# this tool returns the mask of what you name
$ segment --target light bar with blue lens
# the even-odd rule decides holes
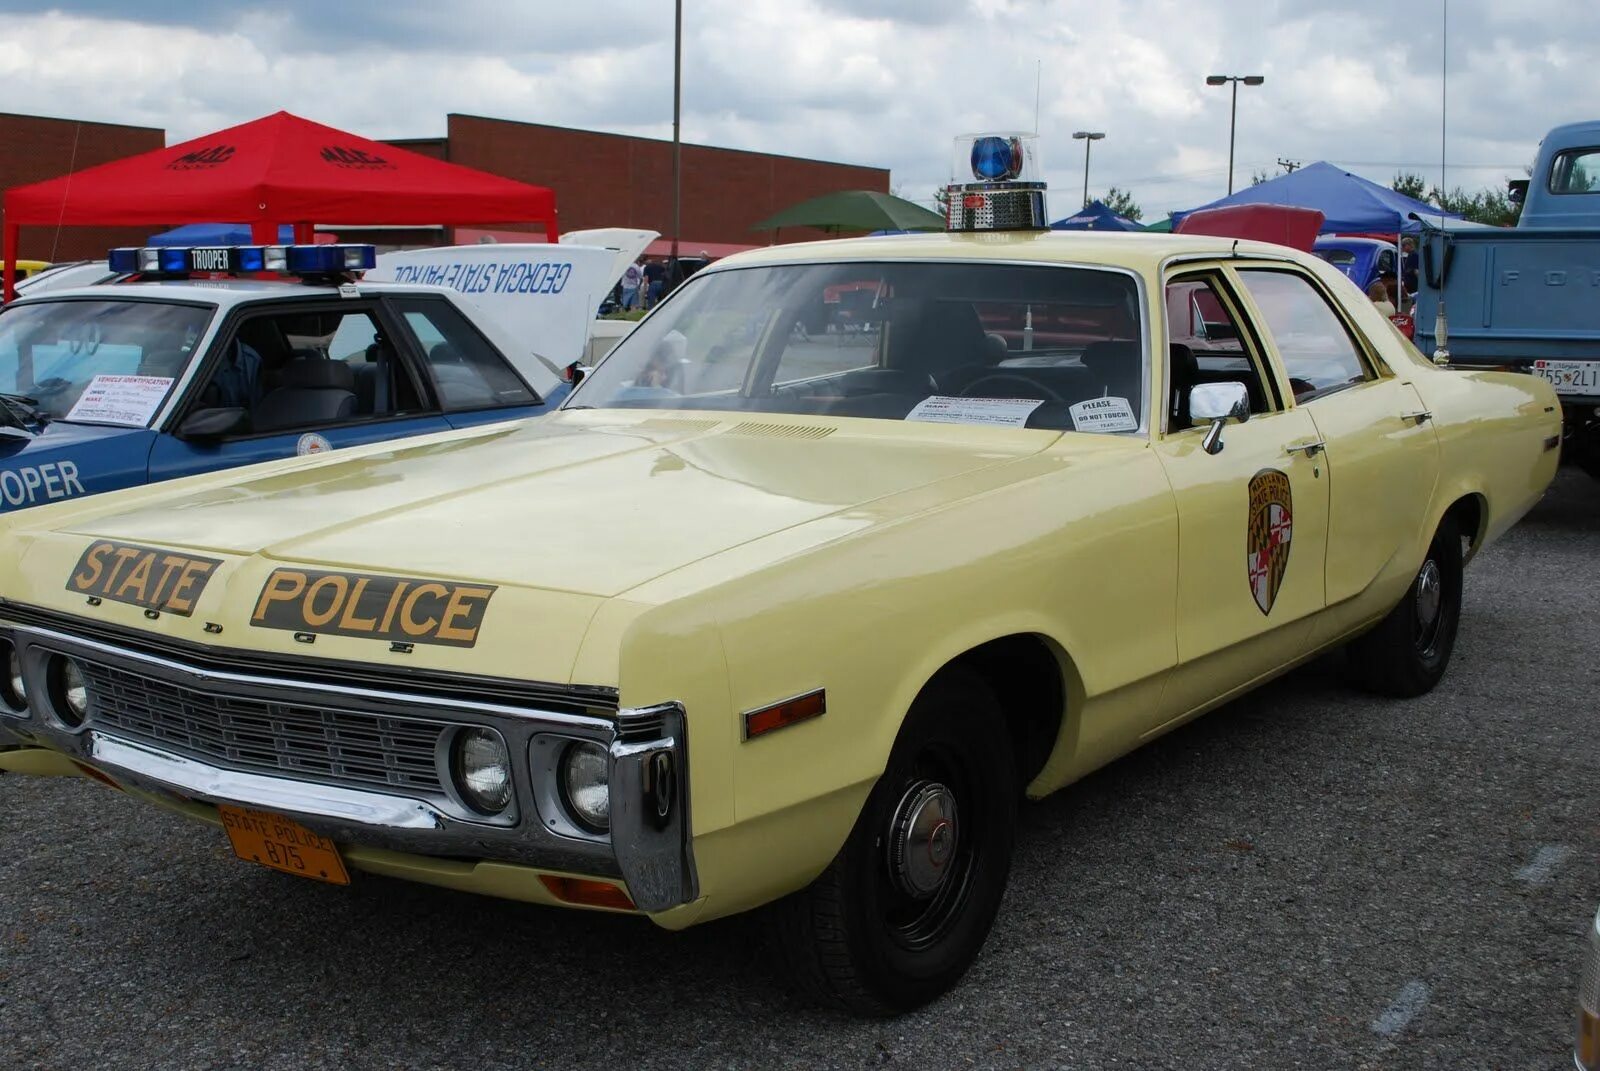
[[[981,181],[997,182],[1017,179],[1023,168],[1025,158],[1020,138],[996,136],[982,136],[973,141],[971,151],[971,169],[974,177]]]
[[[376,247],[369,245],[325,244],[321,245],[172,247],[123,247],[111,250],[108,259],[109,269],[117,273],[160,275],[187,275],[197,272],[236,274],[275,272],[298,275],[331,275],[374,268],[376,260]]]

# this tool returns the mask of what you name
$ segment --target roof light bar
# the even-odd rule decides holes
[[[111,250],[108,257],[109,270],[120,273],[183,275],[198,272],[241,274],[268,272],[303,275],[328,275],[375,268],[376,251],[373,245],[326,244],[326,245],[122,247]]]

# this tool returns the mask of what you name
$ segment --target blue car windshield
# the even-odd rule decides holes
[[[132,300],[62,300],[13,305],[0,313],[0,392],[34,399],[38,412],[51,419],[67,419],[88,387],[95,383],[97,396],[120,390],[133,404],[100,406],[77,416],[87,422],[147,426],[160,403],[195,355],[213,311],[211,307]],[[140,377],[119,380],[110,377]]]
[[[1069,266],[957,262],[858,262],[752,267],[699,273],[619,343],[572,395],[567,406],[827,415],[901,421],[957,422],[1058,430],[1136,432],[1144,430],[1148,360],[1139,285],[1127,271]]]

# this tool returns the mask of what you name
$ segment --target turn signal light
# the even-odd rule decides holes
[[[633,911],[638,910],[625,890],[608,882],[591,879],[542,874],[540,880],[552,895],[566,903],[623,911]]]
[[[744,718],[746,740],[754,738],[765,733],[820,716],[826,712],[825,689],[818,690],[788,699],[774,705],[745,713]]]

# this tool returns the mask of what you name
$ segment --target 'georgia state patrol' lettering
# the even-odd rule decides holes
[[[558,294],[563,291],[572,272],[572,263],[551,261],[498,263],[487,261],[410,264],[397,265],[394,270],[396,282],[440,285],[463,293],[530,294]]]
[[[67,590],[182,616],[190,616],[210,577],[220,564],[221,560],[113,541],[100,540],[91,544],[80,558],[66,585]]]
[[[413,578],[279,568],[266,579],[251,617],[251,624],[258,627],[460,647],[474,646],[494,586],[461,584]]]
[[[16,507],[63,499],[85,493],[85,489],[79,478],[77,464],[64,460],[0,471],[0,501],[6,506]]]

